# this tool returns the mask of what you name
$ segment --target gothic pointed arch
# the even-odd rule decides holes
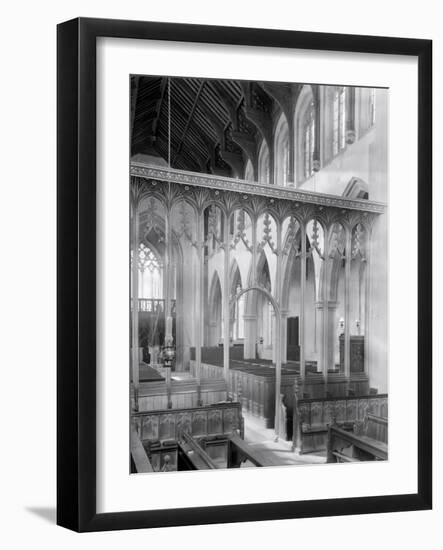
[[[315,118],[316,114],[314,93],[311,86],[305,84],[297,100],[294,116],[294,129],[295,157],[295,168],[294,172],[297,185],[301,183],[312,176],[315,168],[314,161],[316,119]]]
[[[282,113],[279,118],[276,127],[274,135],[274,156],[275,160],[274,165],[274,181],[276,185],[285,187],[289,184],[290,166],[289,141],[289,128],[285,113]]]

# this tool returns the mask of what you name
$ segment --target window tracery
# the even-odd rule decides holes
[[[158,257],[150,247],[142,242],[139,246],[138,251],[139,288],[139,298],[158,299],[162,298],[163,291],[162,287],[163,271],[163,266]],[[131,262],[133,258],[132,250],[131,253]]]
[[[275,160],[275,184],[282,186],[287,186],[289,182],[290,167],[289,148],[289,130],[285,115],[282,114],[277,125],[274,142]]]

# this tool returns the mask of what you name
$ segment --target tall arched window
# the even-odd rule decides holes
[[[346,87],[338,87],[334,89],[333,100],[333,155],[336,155],[345,148],[346,140]]]
[[[162,288],[162,266],[157,256],[150,247],[141,242],[139,249],[138,259],[139,275],[139,298],[158,299],[162,298],[163,289]]]
[[[269,150],[267,145],[265,141],[263,141],[260,149],[259,156],[259,182],[265,184],[270,184],[270,169]]]
[[[289,181],[289,174],[290,170],[289,161],[289,130],[287,121],[285,116],[283,113],[279,120],[276,128],[274,144],[275,172],[275,184],[282,186],[287,186]]]
[[[295,159],[294,176],[297,182],[301,183],[312,176],[314,169],[313,157],[315,144],[315,120],[316,112],[314,98],[311,85],[304,85],[297,101],[294,118],[294,127]]]
[[[304,178],[307,179],[314,173],[313,162],[313,157],[315,142],[315,110],[314,101],[312,100],[305,112],[303,120],[303,164]]]

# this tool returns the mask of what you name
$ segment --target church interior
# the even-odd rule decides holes
[[[130,230],[130,329],[130,472],[135,473],[352,462],[388,459],[387,212],[388,185],[387,128],[389,95],[386,89],[330,85],[134,75],[130,79]]]

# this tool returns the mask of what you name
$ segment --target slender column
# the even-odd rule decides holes
[[[349,228],[346,228],[345,258],[345,270],[344,293],[345,318],[344,331],[344,373],[346,377],[350,377],[350,294],[351,272],[351,232]]]
[[[257,330],[257,311],[252,309],[252,302],[253,304],[252,296],[248,295],[248,299],[249,303],[248,312],[244,314],[245,333],[244,358],[247,359],[256,359]],[[251,216],[251,255],[250,278],[249,284],[253,287],[256,283],[256,273],[257,251],[257,236],[256,234],[257,220],[255,216]]]
[[[365,316],[364,339],[364,367],[365,373],[369,378],[369,349],[370,327],[370,321],[369,306],[371,287],[371,264],[370,260],[371,252],[371,230],[367,230],[366,244],[366,248],[365,287]]]
[[[313,169],[316,173],[320,170],[321,164],[321,132],[320,134],[321,126],[321,114],[320,93],[320,89],[318,85],[312,85],[313,94],[314,98],[314,108],[315,112],[314,119],[314,140],[313,163]]]
[[[288,161],[289,167],[288,176],[288,182],[296,184],[295,171],[295,145],[294,126],[293,117],[289,117],[288,122],[288,148],[289,146],[288,153],[289,157]]]
[[[282,319],[280,307],[281,307],[282,283],[282,232],[280,220],[277,223],[277,230],[276,249],[277,253],[276,272],[276,292],[275,292],[278,309],[275,313],[275,350],[276,376],[275,399],[275,440],[278,441],[280,430],[280,419],[281,397],[281,329]]]
[[[328,323],[328,329],[327,333],[328,337],[327,354],[327,364],[333,368],[335,368],[335,348],[337,341],[337,327],[335,321],[335,314],[337,307],[337,301],[328,300],[327,309],[328,315],[327,319]]]
[[[276,183],[275,172],[275,157],[273,144],[272,143],[268,146],[269,158],[269,184],[273,185],[274,184]]]
[[[138,410],[139,376],[139,331],[138,298],[138,282],[139,277],[138,270],[139,227],[138,197],[133,197],[132,210],[132,220],[133,224],[132,231],[133,238],[132,279],[132,375],[134,395],[134,409]]]
[[[346,144],[353,144],[356,138],[355,123],[355,87],[347,87],[346,100]]]
[[[329,340],[328,335],[328,311],[329,307],[328,300],[328,282],[327,284],[328,277],[329,255],[329,228],[324,230],[324,243],[323,278],[322,280],[323,294],[322,298],[323,302],[323,329],[322,334],[323,348],[322,352],[323,362],[323,372],[326,385],[327,384],[328,378],[328,360],[329,356],[328,349]]]
[[[251,220],[252,224],[251,225],[252,234],[251,243],[252,247],[251,272],[251,286],[254,286],[256,284],[257,272],[256,274],[257,266],[257,219],[254,215]]]
[[[300,375],[303,380],[306,374],[305,361],[305,305],[306,283],[306,227],[304,221],[300,228],[301,240],[301,265],[300,288],[300,323],[299,327],[300,341]]]
[[[276,333],[277,315],[274,309],[273,309],[271,313],[271,325],[270,329],[271,333],[271,340],[272,352],[271,359],[274,364],[276,364],[277,360],[277,347],[275,337],[276,339]]]
[[[184,260],[182,256],[179,264],[177,264],[176,271],[176,305],[175,309],[176,321],[176,362],[175,366],[176,370],[184,371],[184,334],[183,311],[183,278]]]
[[[197,234],[196,241],[197,260],[196,285],[195,331],[196,369],[197,379],[200,379],[201,367],[202,328],[203,326],[203,312],[204,304],[202,286],[203,288],[204,272],[204,228],[203,211],[198,211],[196,229]]]
[[[229,366],[230,344],[230,306],[229,271],[230,242],[229,235],[229,225],[230,215],[226,213],[223,234],[224,260],[224,267],[223,274],[224,278],[223,291],[223,316],[224,320],[223,329],[224,329],[223,342],[224,370],[224,377],[227,384],[229,380]]]
[[[286,310],[281,312],[281,341],[280,345],[281,353],[281,360],[282,364],[287,364],[287,325],[288,311]]]

